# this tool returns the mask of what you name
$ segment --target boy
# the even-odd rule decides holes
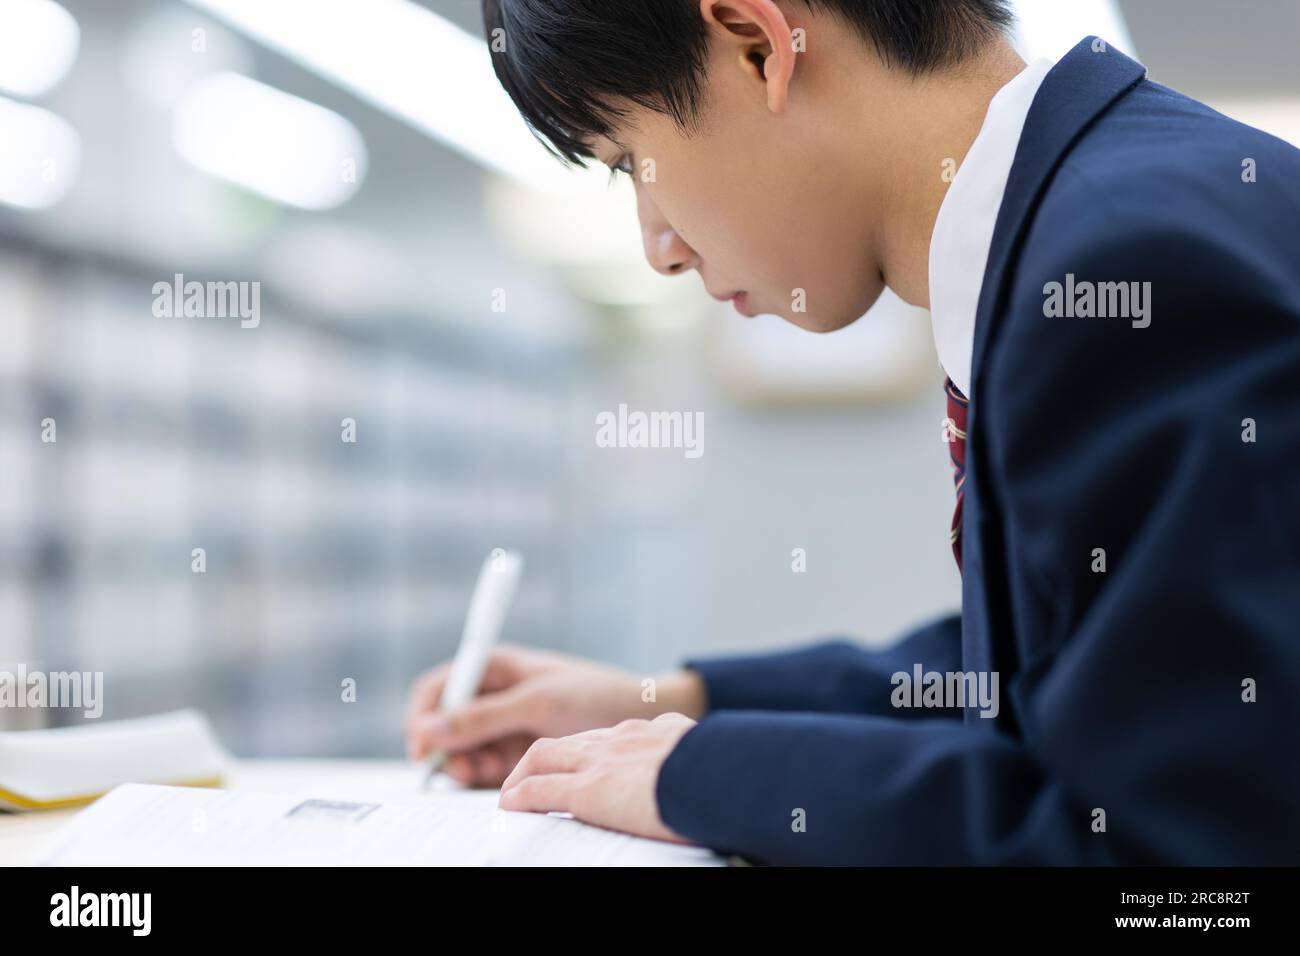
[[[503,786],[503,808],[566,811],[596,824],[783,864],[1224,864],[1300,862],[1295,809],[1300,782],[1300,536],[1300,152],[1147,79],[1143,68],[1099,38],[1087,38],[1059,62],[1022,63],[1005,38],[1006,0],[483,0],[487,27],[505,41],[493,56],[496,73],[534,131],[568,162],[594,158],[633,175],[647,259],[664,275],[698,271],[708,291],[746,314],[774,314],[816,333],[855,322],[887,287],[930,312],[945,382],[957,499],[951,544],[963,576],[962,616],[928,625],[882,654],[837,642],[777,655],[699,660],[660,680],[657,703],[644,704],[634,676],[571,658],[507,648],[498,654],[478,702],[446,722],[433,713],[446,667],[416,682],[406,731],[413,756],[439,746],[460,752],[448,770],[467,783]],[[953,691],[1000,686],[1000,707]]]

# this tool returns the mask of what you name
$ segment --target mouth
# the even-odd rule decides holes
[[[744,290],[741,290],[723,295],[719,295],[711,293],[712,297],[721,302],[731,302],[738,313],[746,317],[752,318],[758,313],[751,311],[748,305],[747,294]]]

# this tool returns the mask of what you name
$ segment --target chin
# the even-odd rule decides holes
[[[861,312],[855,312],[847,316],[842,317],[830,314],[795,313],[791,315],[781,315],[785,320],[806,331],[822,334],[836,331],[849,325],[861,317]]]

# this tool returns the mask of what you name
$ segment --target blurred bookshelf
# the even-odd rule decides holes
[[[104,672],[104,720],[194,705],[210,715],[225,745],[237,754],[359,755],[400,753],[403,702],[412,676],[453,653],[477,569],[493,546],[521,549],[529,567],[509,623],[511,640],[558,647],[567,632],[565,453],[559,438],[580,359],[561,347],[513,342],[487,328],[468,334],[431,317],[394,316],[318,321],[278,301],[264,282],[259,326],[241,329],[238,319],[158,318],[151,311],[153,282],[171,280],[107,258],[0,245],[0,597],[0,661],[39,662],[42,669]],[[80,712],[50,710],[52,725],[80,719]],[[344,418],[356,420],[356,443],[341,440]],[[355,680],[356,703],[343,702],[343,680]],[[206,571],[192,570],[194,548],[205,549]],[[45,419],[55,420],[55,442],[41,440]]]

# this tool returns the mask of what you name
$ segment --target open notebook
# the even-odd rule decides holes
[[[219,744],[207,719],[197,710],[185,710],[136,719],[95,722],[53,729],[0,732],[0,809],[14,811],[54,809],[88,803],[118,785],[129,782],[214,786],[222,782],[228,757]]]
[[[47,865],[453,865],[725,866],[726,860],[708,850],[634,837],[581,823],[567,815],[512,812],[497,808],[497,791],[448,790],[378,802],[362,797],[308,797],[300,793],[275,793],[131,784],[118,787],[76,816],[55,838],[40,863]]]

